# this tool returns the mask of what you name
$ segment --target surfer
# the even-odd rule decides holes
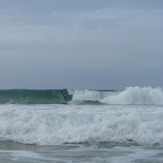
[[[66,96],[64,92],[63,91],[62,89],[60,92],[61,93],[62,103],[66,103]]]

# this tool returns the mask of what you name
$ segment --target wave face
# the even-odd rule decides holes
[[[13,104],[55,104],[53,103],[57,104],[62,103],[60,91],[62,90],[29,90],[20,89],[18,90],[0,90],[0,104],[8,104],[6,103]],[[67,100],[70,101],[71,99],[71,95],[69,95]],[[67,90],[65,88],[64,90],[65,94],[68,94]]]
[[[98,106],[90,105],[84,106],[86,105],[14,105],[9,104],[5,105],[0,105],[0,140],[3,139],[10,140],[21,143],[26,144],[33,144],[46,146],[53,145],[59,145],[67,143],[95,143],[106,142],[129,143],[133,142],[142,145],[153,145],[157,144],[159,145],[163,145],[163,111],[160,106],[146,105],[102,105]]]
[[[152,104],[163,104],[163,92],[161,88],[154,88],[146,87],[142,88],[138,87],[129,87],[122,91],[110,90],[81,90],[75,89],[77,90],[70,90],[65,89],[63,90],[66,95],[67,95],[67,99],[68,103],[73,104],[92,104],[96,105],[103,104]],[[61,97],[60,90],[0,90],[0,104],[8,104],[6,103],[15,104],[58,104],[62,103]]]

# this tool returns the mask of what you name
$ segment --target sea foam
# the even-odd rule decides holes
[[[163,145],[163,111],[161,107],[152,106],[150,107],[143,106],[117,105],[102,105],[98,106],[88,105],[40,105],[18,105],[4,105],[2,110],[0,109],[0,139],[6,139],[27,144],[48,145],[58,145],[68,143],[87,143],[110,142],[132,142],[140,144],[145,144],[149,145],[158,144]]]
[[[69,92],[72,96],[73,94],[72,101],[75,102],[94,101],[98,101],[102,103],[109,104],[163,104],[163,92],[161,88],[157,88],[145,87],[142,88],[137,86],[138,87],[127,87],[125,90],[121,91],[101,91],[83,90],[73,90],[75,91],[70,90]]]

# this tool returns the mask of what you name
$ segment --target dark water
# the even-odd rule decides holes
[[[31,90],[17,89],[19,90],[13,89],[15,90],[0,90],[0,104],[4,104],[8,103],[15,104],[55,104],[53,103],[57,104],[61,103],[61,95],[60,91],[62,90]],[[72,99],[72,95],[69,95],[67,90],[65,88],[64,92],[67,96],[67,101],[70,101]]]

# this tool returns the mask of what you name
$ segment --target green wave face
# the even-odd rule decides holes
[[[62,103],[62,96],[60,92],[62,90],[25,90],[19,89],[21,90],[0,90],[0,104],[4,104],[8,103],[15,104],[58,104]],[[66,100],[69,101],[71,101],[72,97],[72,95],[69,95],[67,90],[65,88],[63,91],[67,98]]]
[[[39,90],[19,89],[12,89],[8,90],[0,90],[0,104],[60,104],[65,103],[64,99],[63,101],[63,96],[61,93],[62,90],[65,96],[66,95],[66,103],[80,104],[97,105],[102,104],[102,102],[100,100],[104,98],[106,96],[111,95],[117,92],[118,91],[102,90],[91,90],[73,89],[75,90],[61,89],[63,90],[57,89]]]

